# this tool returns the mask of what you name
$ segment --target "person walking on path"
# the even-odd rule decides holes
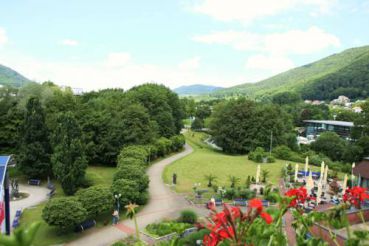
[[[114,210],[112,215],[113,217],[113,219],[112,224],[115,225],[118,223],[119,218],[119,214],[118,210]]]

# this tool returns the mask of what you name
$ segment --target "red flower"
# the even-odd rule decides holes
[[[271,224],[273,220],[273,219],[270,214],[266,213],[267,212],[262,212],[260,215],[260,217],[264,219],[267,224]]]
[[[297,203],[305,203],[305,202],[308,197],[307,191],[305,187],[301,187],[296,189],[291,189],[286,192],[285,195],[289,197],[294,197],[294,199],[290,202],[289,207],[295,207],[299,204]]]
[[[233,207],[231,208],[232,214],[232,215],[234,219],[242,217],[241,216],[241,211],[239,207]]]
[[[362,203],[365,199],[369,199],[369,194],[366,193],[367,189],[357,186],[350,189],[351,188],[347,188],[344,195],[343,194],[343,199],[345,202],[349,202],[349,203],[357,208],[361,209],[361,201]]]
[[[262,203],[262,201],[258,199],[255,199],[255,198],[249,201],[249,207],[257,210],[259,214],[261,212],[263,208]]]
[[[203,241],[204,245],[209,246],[215,246],[217,245],[219,240],[218,239],[215,234],[211,233],[209,235],[205,235]]]

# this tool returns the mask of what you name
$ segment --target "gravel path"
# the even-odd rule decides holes
[[[140,229],[143,229],[146,225],[160,220],[164,218],[170,218],[177,215],[182,209],[190,207],[189,203],[185,200],[183,196],[177,194],[171,191],[167,185],[162,182],[162,174],[166,166],[190,154],[193,150],[189,145],[185,145],[185,150],[182,152],[167,158],[153,165],[147,170],[150,180],[149,192],[150,194],[150,201],[137,215],[137,219]],[[94,228],[84,232],[84,236],[67,244],[70,246],[78,245],[101,246],[110,245],[114,242],[119,240],[134,232],[134,225],[132,220],[125,220],[114,226],[110,226],[102,228]]]
[[[26,198],[18,201],[11,201],[10,204],[10,210],[11,226],[14,219],[16,211],[21,208],[22,212],[24,208],[30,208],[39,204],[48,199],[47,195],[50,191],[45,187],[41,186],[32,186],[23,184],[19,184],[19,191],[22,192],[27,193],[30,195]]]

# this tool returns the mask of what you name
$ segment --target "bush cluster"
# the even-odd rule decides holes
[[[229,200],[232,200],[236,198],[246,199],[248,200],[253,198],[256,196],[256,192],[249,189],[241,189],[229,188],[231,189],[226,189],[226,191],[224,195],[225,198]]]
[[[258,163],[262,163],[265,158],[268,163],[272,163],[275,162],[275,158],[274,157],[269,155],[263,148],[259,147],[258,147],[253,151],[249,152],[248,157],[249,160],[252,160]]]
[[[158,139],[154,144],[146,145],[133,145],[125,147],[122,149],[118,157],[117,170],[113,178],[113,182],[111,189],[113,194],[121,194],[120,201],[121,206],[124,206],[131,202],[142,205],[148,202],[148,194],[147,190],[149,185],[149,178],[146,174],[145,169],[149,163],[159,157],[163,157],[173,151],[178,151],[183,148],[185,141],[183,134],[170,137],[170,139],[163,137]]]
[[[153,235],[161,237],[175,232],[179,234],[183,233],[186,229],[190,228],[193,226],[191,224],[178,222],[173,221],[169,221],[165,222],[166,221],[159,223],[155,223],[147,225],[145,229],[146,229],[146,231]]]

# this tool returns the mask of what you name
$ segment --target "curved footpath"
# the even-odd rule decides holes
[[[137,219],[140,230],[150,223],[156,222],[164,218],[169,218],[177,215],[179,211],[180,211],[191,206],[189,204],[184,197],[171,191],[167,185],[162,181],[162,174],[166,166],[190,154],[193,150],[187,143],[185,146],[185,150],[177,154],[167,158],[155,164],[148,168],[147,173],[150,179],[149,191],[150,197],[149,203],[137,214]],[[123,220],[115,226],[108,226],[100,229],[94,228],[84,232],[84,236],[65,245],[71,246],[78,245],[101,246],[110,245],[114,242],[134,233],[134,224],[132,220]]]

